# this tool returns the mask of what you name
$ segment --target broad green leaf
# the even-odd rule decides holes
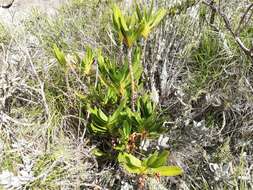
[[[149,156],[146,160],[146,163],[147,167],[151,167],[152,166],[152,162],[153,164],[156,160],[158,155],[158,151],[155,151],[154,153]]]
[[[141,161],[137,158],[130,154],[124,153],[120,153],[118,156],[118,160],[119,162],[124,168],[126,170],[130,173],[132,173],[141,174],[144,170],[145,172],[145,168],[143,168]]]
[[[140,160],[134,156],[130,154],[125,155],[127,156],[127,159],[129,159],[128,166],[130,164],[136,167],[142,167],[142,165],[141,160]]]
[[[99,65],[100,64],[104,63],[104,58],[102,54],[102,51],[100,50],[97,51],[97,57]]]
[[[108,118],[101,109],[98,109],[98,115],[102,120],[107,121],[108,121]]]
[[[138,167],[136,167],[132,165],[126,164],[122,164],[122,165],[127,172],[137,174],[141,174],[142,173],[142,169]]]
[[[108,132],[108,129],[105,127],[96,125],[96,124],[93,123],[91,124],[90,125],[91,130],[95,133],[99,133],[103,134]]]
[[[159,174],[161,176],[175,176],[180,175],[184,172],[183,171],[180,167],[174,166],[160,166],[162,167],[154,168],[149,170],[149,173],[153,175],[155,174]]]
[[[150,101],[151,102],[147,102],[146,105],[146,113],[148,116],[151,115],[154,110],[153,109],[152,102]]]
[[[94,109],[89,108],[88,110],[90,113],[91,117],[93,121],[93,123],[96,123],[98,125],[103,126],[107,124],[107,121],[103,120],[98,114],[98,110],[96,108]]]
[[[134,156],[130,154],[126,153],[121,153],[120,155],[119,153],[118,160],[119,162],[124,163],[127,165],[131,165],[135,167],[141,168],[142,167],[142,163],[141,160],[140,160]]]
[[[156,157],[153,157],[149,160],[147,164],[148,164],[149,167],[154,168],[155,168],[165,165],[168,157],[169,152],[165,150],[163,152],[159,154],[155,153],[154,152],[155,156]]]
[[[123,133],[125,137],[129,137],[129,136],[131,132],[131,128],[130,124],[126,121],[124,121],[123,124]]]
[[[54,54],[58,62],[61,66],[66,67],[67,62],[65,56],[65,54],[58,48],[56,44],[54,44],[53,48]]]
[[[126,160],[125,153],[121,152],[118,154],[118,158],[117,158],[119,163],[126,163],[127,161]]]

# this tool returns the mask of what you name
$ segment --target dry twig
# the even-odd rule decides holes
[[[250,17],[252,17],[253,9],[253,3],[250,4],[246,10],[241,18],[238,26],[236,30],[235,31],[233,30],[230,22],[227,16],[220,8],[220,7],[215,6],[215,4],[210,3],[212,2],[203,1],[204,4],[208,6],[220,16],[223,20],[226,28],[230,33],[231,35],[239,46],[243,51],[251,60],[253,63],[253,47],[249,48],[243,43],[240,37],[240,31],[241,33],[243,23],[248,23],[246,22],[245,22],[246,16],[251,10],[252,12],[250,15]]]

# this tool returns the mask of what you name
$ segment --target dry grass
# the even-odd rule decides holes
[[[86,116],[81,114],[82,108],[74,93],[76,89],[84,89],[75,75],[70,76],[70,88],[66,90],[65,82],[61,78],[62,74],[51,53],[52,44],[56,42],[67,52],[84,52],[85,44],[94,47],[103,47],[107,49],[108,54],[115,55],[115,46],[110,42],[105,40],[111,33],[106,31],[109,11],[107,3],[97,5],[95,1],[85,0],[75,0],[62,8],[56,18],[50,18],[37,12],[24,24],[25,28],[14,35],[1,26],[0,31],[1,46],[0,51],[0,183],[3,189],[21,189],[134,189],[133,177],[126,174],[120,180],[118,173],[122,173],[122,169],[112,163],[106,163],[101,167],[91,152],[94,145],[90,143],[89,136],[85,130]],[[168,16],[164,22],[151,38],[146,48],[147,90],[157,92],[159,96],[159,104],[163,114],[167,121],[165,125],[169,130],[164,136],[168,138],[168,143],[160,146],[168,147],[171,153],[169,162],[178,164],[184,169],[185,173],[182,177],[172,178],[163,178],[159,184],[151,178],[149,182],[149,189],[211,189],[231,189],[246,190],[253,189],[253,144],[253,140],[252,67],[250,62],[237,46],[226,30],[221,24],[221,20],[217,18],[215,23],[221,26],[221,32],[215,32],[197,16],[204,7],[198,4],[181,14],[173,17]],[[242,8],[249,2],[245,0],[235,7],[236,0],[227,2],[225,11],[230,14],[235,24],[240,14],[238,6]],[[243,32],[243,39],[248,42],[252,36],[252,22],[248,29]],[[163,0],[158,1],[165,6],[172,6]],[[104,15],[97,10],[104,10],[108,13]],[[12,179],[8,184],[6,179]],[[207,8],[207,18],[209,13]]]

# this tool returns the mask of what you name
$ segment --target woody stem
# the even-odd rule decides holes
[[[133,112],[135,112],[135,104],[137,96],[136,93],[135,86],[135,82],[133,69],[132,62],[132,48],[128,48],[128,64],[130,76],[131,82],[131,107]]]

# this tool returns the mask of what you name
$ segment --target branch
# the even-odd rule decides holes
[[[239,22],[239,24],[235,32],[236,35],[239,35],[242,29],[241,27],[245,20],[247,15],[252,8],[253,8],[253,2],[252,4],[248,6],[248,7],[242,16]],[[249,18],[249,20],[252,16],[253,10]]]
[[[222,18],[226,28],[230,33],[236,42],[243,51],[251,60],[253,63],[253,50],[249,48],[246,47],[240,38],[240,31],[241,26],[244,21],[246,17],[246,16],[253,6],[253,3],[248,7],[246,11],[241,18],[239,25],[236,31],[234,32],[232,28],[231,24],[227,16],[218,8],[213,4],[205,1],[203,1],[203,4],[207,5],[209,7],[214,11]],[[252,17],[252,14],[251,15]]]
[[[1,5],[1,8],[7,9],[11,7],[13,4],[15,0],[12,0],[9,4],[3,5]]]

